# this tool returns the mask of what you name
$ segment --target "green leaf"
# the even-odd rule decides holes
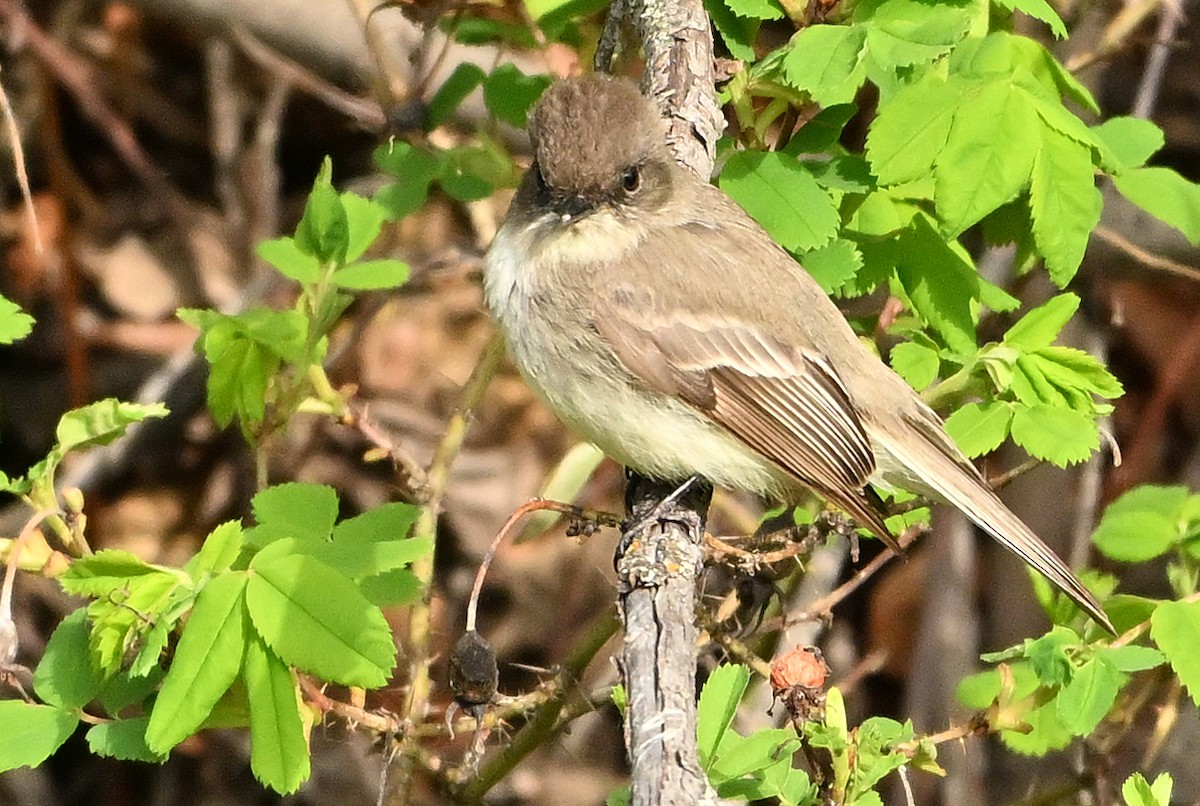
[[[1066,293],[1057,296],[1027,313],[1007,331],[1004,337],[1004,343],[1029,351],[1035,351],[1048,346],[1055,340],[1062,329],[1078,309],[1080,301],[1076,294]]]
[[[333,682],[369,688],[383,686],[395,664],[395,648],[389,627],[381,612],[366,599],[348,578],[310,556],[289,555],[251,564],[252,575],[247,591],[247,603],[254,626],[273,651],[289,664]]]
[[[359,590],[376,607],[395,607],[416,603],[421,597],[424,587],[420,579],[407,569],[398,569],[363,579],[359,584]]]
[[[320,262],[316,257],[301,250],[293,237],[284,236],[275,239],[262,242],[257,245],[255,250],[257,255],[275,268],[283,275],[302,283],[315,283],[320,275]]]
[[[85,609],[77,609],[62,620],[49,639],[34,674],[33,685],[38,697],[48,704],[67,709],[83,708],[98,695],[104,683],[87,658],[89,651],[89,636]]]
[[[427,198],[430,186],[441,170],[440,161],[432,155],[407,143],[393,141],[379,146],[374,153],[375,162],[381,169],[395,177],[397,181],[379,191],[374,200],[382,205],[393,219],[399,219],[419,209]]]
[[[290,537],[303,541],[324,541],[330,537],[338,512],[337,492],[332,487],[312,483],[290,482],[269,487],[256,494],[251,501],[253,514],[258,525],[247,530],[246,537],[251,544],[261,547],[281,538]]]
[[[768,231],[779,244],[792,251],[810,250],[827,244],[836,234],[840,220],[838,211],[831,198],[823,191],[809,172],[797,161],[779,153],[741,151],[730,157],[721,173],[719,185],[724,190]]]
[[[717,750],[726,735],[741,699],[748,685],[750,677],[749,671],[744,665],[726,664],[716,667],[702,689],[697,708],[698,749],[702,766],[707,770],[715,763]]]
[[[146,419],[164,417],[169,413],[163,404],[142,404],[122,402],[113,398],[108,398],[67,412],[61,416],[56,428],[56,449],[64,453],[86,447],[108,444],[125,434],[129,426]]]
[[[916,83],[901,89],[889,102],[882,106],[868,133],[866,151],[875,175],[882,185],[894,185],[920,178],[931,170],[934,162],[946,147],[956,110],[968,84],[958,80],[945,81],[931,74]]]
[[[251,769],[257,779],[281,794],[293,793],[310,776],[310,761],[304,724],[299,710],[300,704],[296,681],[287,666],[260,640],[253,640],[247,645],[243,673],[250,710]]]
[[[335,543],[365,544],[377,542],[398,540],[407,536],[412,526],[420,515],[420,509],[412,504],[393,502],[370,509],[357,516],[342,521],[333,528],[332,538]]]
[[[338,287],[361,290],[371,290],[395,288],[407,281],[410,271],[408,264],[395,259],[378,259],[353,263],[335,272],[331,279]]]
[[[1139,168],[1164,146],[1164,132],[1153,122],[1139,118],[1121,116],[1111,118],[1091,128],[1092,132],[1102,141],[1114,155],[1120,164],[1121,170],[1113,173],[1119,173],[1128,168]]]
[[[831,294],[846,286],[863,266],[863,257],[853,242],[843,239],[834,239],[830,243],[801,255],[799,259],[803,267],[818,283],[827,294]]]
[[[517,128],[525,128],[529,109],[551,82],[551,77],[544,75],[528,76],[513,64],[503,64],[495,69],[483,82],[484,98],[486,106],[497,118]]]
[[[1031,17],[1047,24],[1056,38],[1061,40],[1066,38],[1068,34],[1065,24],[1055,9],[1045,0],[994,0],[995,4],[1013,11],[1019,11]]]
[[[719,35],[733,58],[744,62],[753,62],[756,57],[754,45],[760,21],[736,15],[723,0],[703,0],[703,5]]]
[[[1071,678],[1060,690],[1055,700],[1059,719],[1066,728],[1079,736],[1089,735],[1112,708],[1124,680],[1120,672],[1101,656],[1097,656],[1077,668]]]
[[[1019,754],[1029,756],[1044,756],[1052,750],[1060,750],[1069,745],[1073,737],[1071,731],[1063,725],[1059,718],[1055,701],[1050,701],[1032,710],[1023,717],[1030,729],[1027,733],[1010,730],[1001,732],[1001,740],[1010,749]]]
[[[1133,168],[1112,177],[1116,187],[1129,201],[1183,233],[1192,244],[1200,244],[1200,187],[1186,179],[1173,170],[1161,167]]]
[[[954,45],[966,35],[972,23],[972,10],[969,4],[957,3],[932,3],[919,0],[865,0],[854,9],[854,21],[863,23],[867,29],[867,48],[873,61],[888,70],[932,61],[948,53]]]
[[[890,350],[889,359],[892,368],[912,387],[917,391],[925,389],[937,378],[940,368],[940,358],[936,349],[914,341],[900,342]]]
[[[170,668],[164,679],[147,727],[146,742],[151,751],[164,754],[196,731],[220,698],[235,680],[241,667],[246,641],[245,606],[247,575],[243,573],[228,573],[213,579],[201,591],[177,646]]]
[[[1103,196],[1095,185],[1095,173],[1089,148],[1052,129],[1047,128],[1042,131],[1040,150],[1036,150],[1030,186],[1030,203],[1035,243],[1044,257],[1049,276],[1062,289],[1075,275],[1083,258],[1091,231],[1099,222]]]
[[[1008,82],[998,79],[980,84],[968,91],[959,102],[945,145],[935,159],[936,194],[935,199],[938,215],[946,232],[954,234],[960,233],[1017,196],[1028,184],[1037,151],[1039,126],[1033,107],[1027,102],[1027,95]]]
[[[340,199],[345,212],[348,229],[347,244],[345,262],[357,261],[376,240],[388,215],[387,209],[378,202],[348,191],[340,194]]]
[[[1086,460],[1099,446],[1099,437],[1096,424],[1088,414],[1044,404],[1030,406],[1017,406],[1014,414],[1011,429],[1013,439],[1032,456],[1062,467]]]
[[[435,129],[449,119],[467,97],[484,81],[486,74],[479,66],[469,62],[463,62],[457,66],[441,85],[429,102],[427,108],[426,128],[430,130]]]
[[[855,104],[847,103],[827,107],[805,123],[790,139],[783,151],[790,156],[798,157],[803,154],[824,152],[832,148],[839,140],[846,125],[858,110]]]
[[[1134,645],[1125,645],[1117,647],[1102,647],[1096,651],[1097,656],[1101,657],[1119,671],[1129,673],[1141,671],[1157,667],[1166,661],[1165,656],[1159,650],[1149,647]]]
[[[1181,539],[1180,513],[1189,495],[1187,488],[1180,486],[1142,485],[1125,493],[1108,506],[1091,539],[1100,552],[1111,559],[1127,562],[1144,562],[1165,553]]]
[[[1151,637],[1166,657],[1176,675],[1187,688],[1194,702],[1200,705],[1200,654],[1195,650],[1200,644],[1200,602],[1179,602],[1161,603],[1151,616]]]
[[[206,574],[215,574],[228,570],[236,560],[244,544],[244,533],[240,523],[236,521],[228,521],[218,526],[206,537],[200,550],[184,567],[194,581],[200,581]]]
[[[775,0],[726,0],[728,7],[736,14],[743,17],[764,20],[775,20],[784,18],[784,11],[781,5]]]
[[[976,351],[975,320],[971,302],[980,296],[980,278],[961,252],[949,245],[931,225],[925,216],[916,216],[907,230],[887,247],[895,264],[897,277],[919,318],[935,330],[951,349],[962,355],[970,355]]]
[[[710,777],[715,781],[730,781],[755,773],[774,765],[782,758],[788,758],[800,748],[800,741],[793,729],[768,729],[758,731],[745,738],[731,732],[727,734],[718,756],[709,769]]]
[[[308,554],[351,579],[366,578],[409,565],[414,561],[431,553],[433,548],[433,541],[429,538],[410,538],[405,540],[377,541],[364,544],[347,542],[335,543],[325,543],[312,547]]]
[[[303,215],[296,229],[295,240],[300,250],[316,258],[322,263],[345,263],[348,248],[349,228],[346,212],[339,195],[332,185],[332,162],[327,156],[322,164],[308,197]]]
[[[1030,357],[1039,371],[1061,389],[1073,389],[1111,399],[1121,396],[1124,392],[1122,385],[1097,358],[1078,349],[1060,346],[1043,347]]]
[[[130,584],[131,578],[149,575],[165,574],[169,576],[168,572],[146,563],[131,553],[123,550],[107,549],[77,560],[58,578],[66,592],[78,595],[98,596],[126,588]]]
[[[25,337],[32,330],[34,319],[22,311],[19,306],[7,298],[0,296],[0,344],[9,344]]]
[[[1160,773],[1152,784],[1148,783],[1142,774],[1138,772],[1131,775],[1122,786],[1122,797],[1125,802],[1126,806],[1170,806],[1173,787],[1173,780],[1169,773]]]
[[[793,37],[785,52],[782,65],[785,79],[794,87],[808,92],[815,102],[826,107],[850,103],[865,80],[867,72],[865,57],[866,30],[859,26],[831,25],[817,24],[803,29]]]
[[[168,756],[151,751],[146,743],[145,737],[150,717],[138,717],[94,725],[88,730],[86,737],[89,748],[95,755],[126,761],[138,761],[156,763],[164,763]]]
[[[52,706],[28,704],[21,700],[2,700],[0,704],[0,725],[5,726],[0,738],[0,772],[22,767],[37,767],[54,753],[73,733],[79,720],[73,712]]]
[[[978,457],[996,450],[1008,435],[1014,416],[1012,408],[1008,403],[994,400],[980,403],[970,403],[960,408],[945,420],[945,426],[947,431],[962,451],[969,457]]]
[[[473,162],[471,151],[464,147],[445,152],[441,161],[438,181],[443,191],[452,198],[462,202],[477,201],[491,195],[494,191],[493,184],[481,176]]]

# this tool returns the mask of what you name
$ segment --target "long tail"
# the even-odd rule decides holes
[[[1089,616],[1108,631],[1115,634],[1115,630],[1097,600],[1062,560],[1000,500],[970,464],[946,453],[940,447],[909,432],[908,440],[897,440],[890,434],[875,434],[875,438],[905,467],[936,493],[965,514],[976,524],[1028,564],[1081,607]],[[939,434],[938,438],[946,440],[946,450],[957,452],[947,439]]]

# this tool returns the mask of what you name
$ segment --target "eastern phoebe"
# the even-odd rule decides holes
[[[1113,628],[1096,599],[1058,557],[1002,503],[945,432],[941,421],[907,384],[863,345],[818,284],[729,197],[675,162],[664,144],[665,125],[655,106],[629,80],[591,74],[561,81],[548,88],[528,119],[535,157],[486,256],[484,283],[487,302],[507,337],[510,353],[528,382],[568,426],[618,461],[647,476],[667,480],[702,475],[716,484],[795,503],[809,487],[894,547],[873,482],[923,492],[949,502],[1052,582],[1109,631]]]

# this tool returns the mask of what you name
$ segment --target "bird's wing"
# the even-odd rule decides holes
[[[597,308],[596,329],[629,371],[655,389],[681,398],[752,448],[847,512],[895,548],[894,541],[878,510],[879,499],[865,486],[876,465],[868,438],[840,378],[821,357],[781,341],[751,324],[719,315],[656,311],[635,303],[635,292],[618,286]]]

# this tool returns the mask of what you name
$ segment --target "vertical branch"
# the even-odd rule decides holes
[[[620,607],[625,629],[622,663],[629,704],[626,717],[626,741],[632,769],[631,802],[635,805],[717,803],[716,796],[700,766],[696,738],[696,578],[701,567],[704,525],[712,489],[707,483],[692,485],[681,496],[674,496],[680,481],[653,481],[631,474],[625,497],[630,516],[616,565],[621,588]],[[724,123],[714,96],[712,36],[701,0],[623,0],[611,10],[597,59],[598,67],[607,67],[617,40],[622,9],[630,15],[647,58],[642,90],[657,101],[669,123],[668,144],[678,161],[706,179],[712,173],[716,141]]]

